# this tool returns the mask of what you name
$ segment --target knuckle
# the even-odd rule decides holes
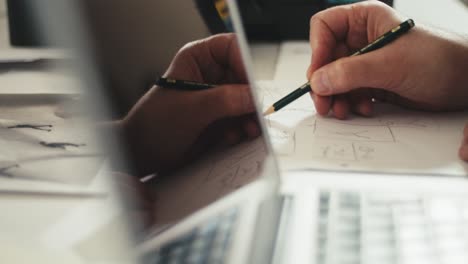
[[[226,115],[230,116],[234,115],[236,107],[236,103],[238,95],[239,94],[234,91],[234,89],[229,89],[229,87],[224,87],[220,93],[220,97],[219,100],[220,104],[225,110]]]
[[[311,17],[309,23],[311,29],[316,22],[317,24],[317,20],[319,19],[318,15],[319,17],[320,13],[318,13],[316,14]]]
[[[202,41],[203,40],[196,40],[187,43],[182,46],[177,53],[178,56],[182,56],[185,55],[190,54],[191,50],[192,50],[196,47],[199,46]]]
[[[341,91],[342,90],[346,88],[349,84],[349,80],[348,63],[346,60],[338,60],[334,65],[334,66],[329,77],[331,83],[333,88]]]

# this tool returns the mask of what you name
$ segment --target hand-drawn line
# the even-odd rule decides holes
[[[207,173],[204,176],[201,184],[209,184],[207,183],[221,185],[221,191],[226,187],[232,187],[235,183],[237,177],[241,177],[240,173],[246,174],[251,172],[251,171],[255,172],[255,168],[250,168],[255,161],[256,167],[260,166],[261,162],[254,156],[259,155],[265,152],[263,143],[263,145],[255,144],[250,145],[246,148],[242,150],[242,153],[238,153],[227,155],[228,156],[216,159],[210,163]]]
[[[250,157],[255,154],[257,154],[262,151],[263,151],[263,146],[257,146],[253,149],[248,151],[248,152],[241,154],[237,154],[240,156],[234,156],[234,158],[227,158],[234,162],[227,166],[227,168],[231,168],[237,165],[242,161],[249,158]]]
[[[51,132],[52,130],[51,128],[54,126],[50,125],[37,125],[23,124],[19,124],[17,125],[6,127],[9,129],[22,128],[26,128],[31,129],[44,131]]]
[[[388,129],[392,138],[393,142],[397,142],[396,138],[391,127],[389,126],[387,126]]]
[[[370,132],[367,130],[362,130],[364,131],[350,132],[344,132],[328,131],[330,132],[334,134],[335,134],[348,137],[354,137],[366,139],[371,139],[371,137],[363,135],[364,134]]]
[[[363,153],[362,157],[360,158],[365,159],[370,159],[372,158],[370,154],[375,152],[375,150],[374,148],[369,146],[365,146],[361,145],[362,146],[359,146],[358,150],[362,153]]]
[[[292,148],[292,151],[287,151],[287,153],[280,153],[280,155],[291,155],[295,154],[297,142],[296,141],[296,130],[292,130],[289,128],[275,121],[268,118],[267,117],[266,121],[268,128],[268,134],[274,147],[275,146],[281,145],[280,143],[288,143],[286,144],[290,147],[287,148]],[[281,142],[276,144],[275,145],[275,141],[279,141]]]
[[[0,170],[0,175],[2,176],[11,178],[15,176],[14,175],[8,172],[7,171],[13,168],[19,168],[19,164],[15,164],[13,165],[8,166],[4,167],[1,167]]]
[[[282,111],[298,112],[305,113],[314,113],[314,110],[313,109],[299,108],[286,108],[286,107],[281,110]]]
[[[399,127],[418,128],[427,129],[431,127],[431,123],[436,123],[432,120],[430,120],[426,118],[410,118],[412,119],[400,120],[384,120],[380,119],[379,122],[380,122],[384,125],[394,127]],[[439,128],[437,124],[432,125],[437,128]]]
[[[375,152],[375,150],[372,146],[362,145],[362,143],[357,143],[353,142],[352,144],[355,156],[356,156],[356,160],[365,160],[372,159],[372,158],[371,154]]]
[[[296,133],[295,131],[291,132],[287,131],[280,131],[280,134],[271,136],[273,143],[275,140],[282,143],[286,142],[286,151],[279,151],[280,156],[281,155],[294,155],[296,152],[297,142],[296,137]]]
[[[329,152],[331,148],[330,146],[326,146],[325,148],[322,148],[322,157],[324,158],[328,158],[328,152]]]
[[[380,127],[384,126],[384,127],[388,126],[393,127],[404,127],[413,128],[430,129],[432,123],[436,122],[432,120],[427,121],[427,118],[415,118],[407,120],[386,120],[382,118],[378,118],[380,119],[376,119],[374,124],[368,123],[361,123],[358,121],[351,122],[331,119],[322,119],[321,121],[337,124],[344,125],[356,126],[365,127]],[[437,124],[432,125],[436,128],[438,128]],[[371,120],[366,120],[369,122]]]
[[[216,162],[210,162],[209,169],[202,182],[204,183],[208,183],[211,179],[211,176],[214,170]]]
[[[80,144],[71,143],[65,142],[54,142],[48,143],[44,141],[38,142],[43,146],[51,148],[55,148],[66,149],[66,147],[73,147],[77,148],[82,147],[87,145],[82,143]]]
[[[344,147],[338,145],[338,146],[327,145],[324,147],[322,147],[322,153],[321,151],[322,158],[331,159],[336,160],[334,159],[339,159],[345,157],[346,151]]]
[[[356,160],[358,160],[358,156],[356,152],[355,144],[354,143],[350,144],[352,145],[354,160],[358,161]]]
[[[305,126],[310,127],[314,128],[313,129],[312,134],[315,134],[317,129],[317,119],[314,119],[314,120],[313,124],[309,124]]]
[[[234,167],[240,165],[238,164],[244,160],[244,159],[248,158],[249,155],[257,152],[254,151],[249,154],[247,154],[244,156],[239,157],[235,157],[234,159],[231,158],[232,163],[226,166],[226,168],[230,169]]]
[[[293,150],[291,154],[295,154],[296,152],[297,141],[296,138],[296,133],[294,130],[293,134],[293,138],[292,136],[293,144],[292,142],[293,146]]]
[[[235,187],[235,182],[238,177],[241,166],[239,165],[238,165],[235,170],[236,171],[231,170],[226,174],[223,175],[221,180],[219,182],[220,186],[223,191],[221,192],[224,192],[224,189],[229,189]]]

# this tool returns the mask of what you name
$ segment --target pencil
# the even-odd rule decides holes
[[[202,90],[206,89],[213,88],[215,85],[190,81],[173,79],[169,78],[165,78],[161,77],[154,83],[157,85],[164,88],[170,88],[180,90],[193,91]]]
[[[400,36],[407,32],[414,27],[415,23],[412,19],[409,19],[399,25],[381,36],[374,41],[363,48],[352,54],[351,56],[355,56],[367,53],[383,47],[396,39]],[[292,92],[276,102],[271,106],[267,108],[263,115],[266,116],[275,112],[286,106],[305,94],[312,91],[309,81]]]

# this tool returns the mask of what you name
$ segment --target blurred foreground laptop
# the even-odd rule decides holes
[[[151,228],[139,233],[136,239],[136,251],[142,263],[416,263],[453,263],[466,259],[468,226],[467,183],[463,180],[422,177],[411,178],[400,176],[318,171],[298,171],[290,172],[281,178],[272,150],[265,136],[203,157],[187,167],[175,172],[169,177],[152,179],[147,183],[155,195],[155,220]],[[254,79],[251,69],[249,51],[235,1],[229,1],[229,10],[252,87]],[[90,46],[79,46],[84,65],[89,67],[81,73],[95,85],[97,73],[92,71],[92,63],[84,57],[90,54]],[[170,31],[170,23],[165,23],[166,28],[161,27],[161,31]],[[55,26],[58,35],[66,34],[61,28]],[[97,100],[107,101],[104,93]],[[83,32],[75,31],[79,40]],[[48,7],[58,12],[58,7]]]

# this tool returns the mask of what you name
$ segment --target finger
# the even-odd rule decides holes
[[[464,146],[463,144],[459,150],[459,157],[463,160],[468,162],[468,144],[464,144]]]
[[[229,146],[234,145],[238,143],[242,140],[242,132],[238,129],[231,128],[231,129],[226,130],[224,136],[224,145]]]
[[[312,51],[311,65],[308,70],[307,74],[309,81],[314,71],[332,61],[333,55],[336,48],[337,44],[341,42],[345,44],[352,50],[356,50],[363,47],[385,32],[399,23],[401,19],[392,8],[378,1],[365,1],[357,4],[339,6],[328,9],[318,13],[311,18],[310,25],[310,43]]]
[[[223,83],[247,83],[247,78],[244,65],[242,59],[240,49],[237,40],[236,35],[232,33],[228,33],[224,34],[218,34],[192,43],[185,46],[182,50],[184,51],[195,60],[198,68],[201,73],[203,73],[205,82],[220,84]]]
[[[325,96],[346,93],[359,88],[364,87],[390,89],[395,86],[394,84],[400,82],[403,77],[404,72],[396,71],[391,72],[396,62],[393,57],[389,55],[393,50],[385,49],[387,50],[379,50],[366,54],[360,56],[348,57],[340,59],[322,67],[313,74],[311,80],[311,84],[313,91],[320,95]]]
[[[345,43],[338,43],[336,49],[332,52],[334,53],[333,58],[333,60],[335,60],[339,59],[343,57],[346,57],[350,55],[350,51],[348,47]]]
[[[463,136],[462,144],[467,145],[468,145],[468,124],[464,127]]]
[[[335,96],[332,108],[333,108],[333,113],[336,118],[343,120],[347,118],[349,114],[350,108],[350,106],[347,98],[346,95],[338,95],[336,96]]]
[[[310,93],[312,98],[314,102],[314,105],[316,110],[319,115],[326,116],[329,112],[331,109],[331,104],[332,100],[331,97],[325,96],[320,96],[313,93]]]
[[[252,139],[257,137],[260,136],[261,132],[260,129],[259,124],[255,117],[249,117],[244,121],[243,125],[244,131],[248,139]]]
[[[308,79],[310,80],[312,76],[313,72],[322,66],[329,63],[333,60],[333,52],[338,42],[333,31],[331,31],[326,23],[319,14],[312,17],[310,23],[310,33],[309,38],[312,52],[311,63],[308,69],[307,74]],[[341,22],[346,23],[344,20]]]
[[[249,85],[222,85],[211,89],[202,91],[197,94],[200,98],[200,107],[207,122],[210,123],[221,118],[242,116],[243,115],[252,113],[256,111],[254,100],[251,93]]]
[[[372,98],[368,90],[358,90],[348,95],[350,96],[348,96],[351,106],[351,110],[356,114],[368,117],[372,116],[373,109],[373,105]]]
[[[309,38],[312,51],[311,65],[308,72],[308,79],[310,80],[312,73],[319,68],[331,62],[334,58],[335,50],[340,42],[345,43],[349,30],[352,29],[350,23],[354,9],[349,6],[340,6],[331,8],[318,13],[311,18],[310,23],[310,29]],[[355,40],[359,37],[365,41],[367,40],[366,34],[358,36],[354,36]],[[367,25],[363,25],[365,29]]]

